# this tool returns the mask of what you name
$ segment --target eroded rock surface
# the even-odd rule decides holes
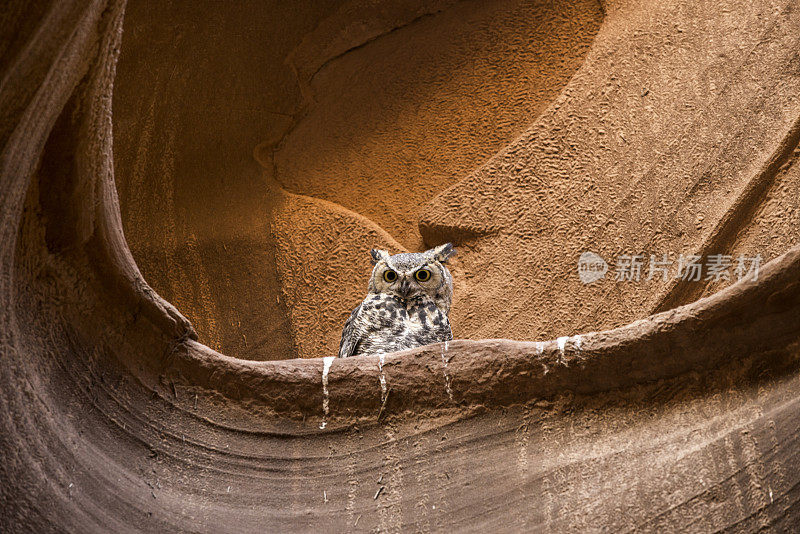
[[[800,13],[792,1],[426,2],[217,3],[92,1],[34,2],[11,0],[0,20],[0,526],[3,532],[438,531],[791,531],[799,522],[800,263],[797,153]],[[453,342],[377,357],[330,360],[341,322],[363,291],[370,245],[411,250],[448,238],[459,246]],[[623,253],[761,254],[766,262],[757,280],[688,283],[662,281],[580,283],[574,264],[586,248],[610,259]]]

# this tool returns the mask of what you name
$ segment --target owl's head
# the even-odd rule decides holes
[[[452,276],[444,264],[456,253],[451,243],[447,243],[421,253],[404,253],[393,255],[384,250],[372,249],[371,253],[374,266],[369,285],[369,293],[388,294],[406,300],[426,295],[433,299],[445,313],[449,312],[452,298]]]

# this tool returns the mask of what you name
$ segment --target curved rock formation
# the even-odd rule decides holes
[[[800,263],[797,153],[800,13],[791,1],[469,2],[311,2],[281,7],[245,2],[225,7],[179,2],[33,2],[11,0],[0,19],[0,418],[0,530],[12,532],[406,531],[628,531],[788,531],[799,522]],[[457,341],[379,357],[331,360],[342,318],[362,290],[371,244],[412,249],[445,239],[459,245],[454,325]],[[661,278],[581,284],[574,265],[584,249],[609,259],[625,254],[761,255],[765,261],[756,280],[684,282]]]

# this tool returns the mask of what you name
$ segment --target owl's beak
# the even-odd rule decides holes
[[[408,297],[411,287],[410,282],[404,278],[400,283],[397,290],[400,295],[404,298]]]

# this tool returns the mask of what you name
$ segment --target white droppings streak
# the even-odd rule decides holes
[[[567,364],[565,360],[565,352],[566,344],[569,339],[569,336],[563,336],[556,339],[559,353],[558,359],[560,363],[564,364],[566,366]]]
[[[541,355],[542,354],[543,354],[545,344],[543,343],[545,342],[535,342],[535,347],[537,354]]]
[[[558,349],[561,355],[564,356],[566,344],[569,338],[569,336],[563,336],[558,338],[557,339],[557,343]]]
[[[323,389],[323,418],[319,428],[323,429],[328,425],[326,420],[329,413],[329,402],[328,379],[329,372],[335,356],[323,357],[322,385]]]
[[[565,352],[568,341],[571,343],[574,350],[579,351],[581,350],[582,339],[580,335],[576,335],[574,336],[563,336],[556,339],[559,353],[559,360],[566,365],[565,359]]]
[[[449,341],[444,341],[441,354],[443,366],[443,375],[444,373],[446,391],[448,395],[451,402],[454,402],[453,392],[451,386],[451,379],[447,371],[448,363],[446,356],[446,354],[449,348]]]
[[[359,485],[358,479],[356,473],[356,460],[353,454],[350,453],[346,466],[346,470],[348,485],[347,500],[345,506],[345,510],[351,523],[357,523],[358,520],[355,516],[356,496]]]
[[[379,356],[379,377],[381,389],[381,401],[382,405],[385,403],[387,394],[387,382],[383,371],[383,367],[385,362],[385,354],[381,353]]]

